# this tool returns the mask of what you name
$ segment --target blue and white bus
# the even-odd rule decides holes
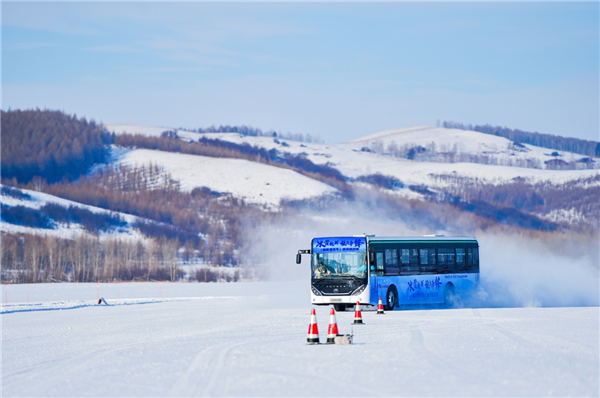
[[[338,237],[320,237],[312,239],[311,250],[298,250],[296,261],[300,265],[302,254],[311,254],[311,303],[315,305],[334,305],[336,310],[342,311],[358,302],[364,305],[377,305],[380,296],[387,310],[393,310],[401,305],[418,304],[448,303],[456,295],[461,295],[479,284],[479,246],[475,237],[447,237],[439,235],[429,235],[418,237],[379,237],[372,235]]]

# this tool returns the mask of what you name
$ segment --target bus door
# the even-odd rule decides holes
[[[386,291],[382,292],[380,288],[380,284],[385,281],[382,277],[384,274],[384,249],[374,248],[370,253],[370,258],[371,262],[370,267],[370,278],[369,282],[370,290],[370,303],[374,304],[378,303],[378,297],[385,297]]]

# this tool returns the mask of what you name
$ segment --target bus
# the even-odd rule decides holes
[[[301,264],[302,254],[309,254],[311,258],[311,304],[316,305],[333,305],[337,311],[343,311],[357,303],[376,306],[380,296],[386,310],[393,310],[401,306],[415,304],[449,304],[456,295],[460,296],[479,284],[479,245],[475,237],[448,237],[441,235],[430,235],[411,237],[378,237],[374,235],[360,235],[358,236],[326,237],[316,237],[312,239],[310,250],[298,250],[295,263]]]

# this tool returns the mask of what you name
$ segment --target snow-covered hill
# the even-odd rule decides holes
[[[336,189],[291,170],[240,159],[216,158],[141,149],[126,151],[120,151],[115,160],[117,163],[132,166],[142,166],[150,162],[160,166],[174,178],[180,182],[183,189],[189,191],[197,187],[208,187],[212,190],[223,193],[229,193],[248,202],[264,205],[270,208],[277,207],[282,200],[301,200],[336,193]]]
[[[474,131],[423,126],[418,126],[384,131],[351,140],[347,144],[357,149],[370,148],[380,146],[384,152],[392,152],[393,149],[421,147],[433,151],[446,154],[451,153],[458,157],[477,156],[486,156],[489,161],[502,165],[509,164],[526,164],[527,159],[540,168],[548,168],[546,162],[560,160],[567,162],[580,162],[585,156],[569,152],[548,149],[526,144],[515,143],[503,137],[495,136]]]
[[[433,192],[461,191],[464,184],[511,184],[518,180],[528,184],[549,183],[558,187],[571,183],[590,189],[600,184],[599,158],[582,162],[582,155],[516,143],[504,138],[472,131],[430,127],[412,127],[378,132],[345,143],[327,144],[300,142],[265,136],[248,136],[236,133],[198,133],[172,129],[132,125],[107,125],[108,130],[116,134],[133,133],[156,137],[167,131],[176,131],[178,136],[184,140],[195,141],[203,137],[276,150],[281,154],[303,155],[315,164],[333,167],[347,177],[351,184],[361,185],[356,180],[362,177],[377,174],[396,178],[404,184],[404,188],[395,189],[394,194],[413,199],[427,199],[424,195],[410,186],[424,187]],[[249,202],[262,204],[275,209],[282,199],[307,199],[335,193],[334,189],[322,183],[278,167],[233,159],[208,158],[138,149],[134,151],[114,149],[116,163],[139,165],[150,162],[158,163],[171,173],[188,191],[197,186],[205,186],[215,191],[228,192]],[[572,207],[569,202],[536,215],[549,220],[578,223],[596,213]],[[551,167],[561,162],[580,169],[556,170]],[[406,153],[414,149],[412,159],[408,159]]]
[[[144,238],[137,229],[131,227],[139,218],[135,216],[111,211],[60,198],[52,195],[40,192],[22,189],[21,191],[27,198],[19,198],[8,195],[4,191],[0,197],[3,205],[12,207],[19,206],[34,209],[39,209],[48,204],[55,204],[67,208],[72,206],[95,213],[110,215],[119,215],[128,225],[120,227],[107,232],[103,232],[99,234],[101,239],[110,236],[123,240],[139,240]],[[0,231],[10,233],[20,233],[36,235],[51,236],[62,238],[71,239],[79,235],[86,233],[82,225],[75,223],[70,223],[54,222],[54,228],[50,229],[34,228],[26,226],[8,223],[3,220],[0,223]]]
[[[177,130],[179,136],[194,140],[203,137],[218,139],[240,144],[245,143],[255,146],[297,154],[304,154],[315,164],[328,164],[337,169],[346,177],[353,178],[378,173],[395,177],[408,184],[435,187],[437,183],[436,175],[451,174],[493,183],[509,182],[517,178],[523,178],[532,183],[544,181],[559,183],[599,175],[599,170],[554,170],[507,166],[501,165],[503,159],[520,158],[537,160],[544,167],[545,161],[558,158],[551,153],[558,152],[561,159],[568,161],[576,161],[584,157],[577,154],[546,149],[529,145],[522,145],[526,148],[515,147],[512,142],[504,138],[472,131],[427,127],[413,127],[404,129],[390,130],[365,136],[345,143],[335,144],[321,144],[282,140],[271,137],[246,136],[235,133],[196,133]],[[460,153],[474,155],[492,155],[500,160],[500,165],[469,163],[451,163],[416,161],[360,150],[380,141],[385,149],[393,142],[399,147],[415,145],[427,146],[434,142],[439,151],[451,151],[455,149]],[[170,129],[140,126],[107,125],[108,130],[116,133],[133,132],[150,136],[156,136]]]

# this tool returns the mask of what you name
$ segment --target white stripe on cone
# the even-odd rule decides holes
[[[330,320],[328,328],[327,343],[331,344],[335,343],[335,338],[338,334],[338,330],[335,311],[332,307],[330,313]]]
[[[378,307],[377,310],[377,314],[384,314],[384,310],[381,297],[379,297]]]
[[[315,309],[311,309],[311,317],[308,332],[307,343],[312,344],[318,344],[320,343],[319,338],[318,328],[317,324],[316,315]]]
[[[363,324],[361,311],[360,306],[360,302],[357,302],[356,305],[355,315],[354,324]]]

